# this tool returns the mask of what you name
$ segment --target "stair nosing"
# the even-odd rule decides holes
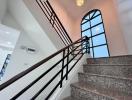
[[[97,74],[89,73],[84,73],[80,72],[77,74],[90,75],[95,76],[104,77],[111,78],[124,80],[128,80],[132,81],[132,78],[120,77],[116,76],[104,75]]]
[[[132,67],[132,64],[85,64],[83,65],[84,67],[91,66],[118,66],[116,67],[121,66],[125,66]]]
[[[132,55],[120,55],[118,56],[114,56],[106,57],[94,58],[86,58],[89,59],[94,59],[92,60],[97,59],[104,59],[109,58],[107,59],[112,58],[118,58],[122,57],[120,58],[128,57],[132,57]]]
[[[114,99],[117,99],[114,97],[112,97],[108,95],[102,94],[98,92],[86,89],[85,89],[80,86],[74,85],[77,83],[72,83],[71,86],[72,87],[73,87],[86,91],[94,93],[98,95],[104,96],[107,97]],[[80,82],[76,82],[78,83]]]

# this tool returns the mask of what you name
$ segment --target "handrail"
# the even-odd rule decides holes
[[[40,8],[47,18],[51,24],[52,26],[55,30],[64,44],[67,45],[71,44],[72,42],[72,41],[66,30],[57,16],[54,10],[48,0],[44,1],[40,0],[36,0],[37,3]]]
[[[53,93],[60,84],[60,87],[62,87],[63,81],[66,77],[66,81],[68,79],[68,75],[73,68],[82,57],[84,54],[89,52],[89,41],[88,37],[84,36],[86,37],[83,37],[74,42],[69,45],[65,47],[53,54],[39,62],[34,65],[26,70],[18,74],[4,83],[0,85],[0,91],[4,90],[4,89],[12,84],[23,77],[29,73],[47,62],[51,59],[62,53],[63,56],[61,60],[57,61],[54,65],[47,70],[41,75],[27,86],[13,97],[12,96],[11,100],[15,100],[16,99],[29,89],[31,87],[42,78],[54,68],[61,63],[62,63],[62,67],[59,71],[55,76],[51,78],[51,80],[47,82],[47,83],[40,91],[35,94],[31,100],[33,100],[38,97],[41,92],[49,85],[50,85],[53,80],[60,74],[61,74],[61,78],[57,85],[56,86],[49,94],[45,99],[45,100],[49,100],[48,99]],[[69,66],[68,68],[70,62],[74,60],[77,57],[79,57],[72,67],[69,70]],[[74,54],[74,56],[70,56],[73,58],[69,59],[70,54],[71,55],[72,55],[73,51],[74,52],[76,51],[78,53]],[[66,67],[66,73],[65,76],[63,72]],[[70,50],[70,46],[71,47],[74,46],[73,50]],[[67,60],[65,63],[65,59]]]

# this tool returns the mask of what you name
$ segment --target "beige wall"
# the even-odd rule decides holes
[[[70,17],[63,7],[59,4],[60,3],[55,1],[57,0],[50,0],[50,2],[58,17],[61,21],[64,26],[70,37],[72,37],[72,35],[74,32],[73,25],[74,27],[74,22],[75,22],[72,17]]]
[[[128,54],[132,54],[132,44],[131,46],[132,40],[132,0],[116,0],[115,2],[115,6],[116,6],[118,10],[118,14],[121,24],[121,28],[122,26],[123,33],[125,40],[128,51]]]
[[[93,9],[100,9],[102,13],[103,18],[106,31],[107,38],[110,51],[111,56],[124,55],[128,54],[126,47],[126,46],[123,35],[122,30],[120,26],[119,20],[117,14],[117,10],[114,4],[113,0],[102,0],[92,3],[94,2],[88,2],[92,4],[88,6],[86,11],[86,7],[82,14],[84,15],[80,16],[76,17],[78,18],[74,18],[67,14],[70,14],[66,8],[64,9],[65,8],[60,6],[58,2],[55,2],[55,0],[52,0],[52,5],[56,12],[58,16],[62,22],[64,26],[67,30],[73,41],[74,41],[81,37],[80,33],[81,31],[80,24],[83,17],[87,12]],[[80,8],[83,9],[83,8],[84,7]],[[75,12],[77,12],[76,10]]]

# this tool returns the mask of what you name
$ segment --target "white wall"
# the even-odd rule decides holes
[[[132,5],[132,0],[117,0],[115,1],[116,5],[114,6],[116,6],[118,11],[118,15],[120,19],[121,24],[120,22],[123,32],[123,33],[125,40],[128,52],[128,54],[132,54],[132,44],[131,46],[132,40],[132,7],[131,3]]]
[[[7,8],[6,4],[6,0],[0,0],[0,24],[4,16],[6,11],[6,6]]]
[[[7,68],[4,76],[3,79],[0,84],[4,83],[6,81],[11,78],[15,75],[30,67],[35,64],[39,61],[45,58],[50,55],[51,55],[52,51],[54,53],[56,50],[51,41],[50,42],[47,36],[43,37],[43,35],[39,36],[40,35],[38,34],[35,35],[39,35],[36,37],[41,37],[37,40],[34,41],[42,41],[41,46],[43,47],[39,48],[40,44],[39,45],[30,38],[30,36],[28,36],[27,32],[23,30],[23,28],[17,23],[16,18],[13,17],[11,13],[12,12],[7,12],[3,20],[2,24],[6,25],[21,31],[20,37],[18,41],[14,51],[11,58],[11,62],[9,64]],[[59,59],[61,55],[60,55],[53,59],[51,60],[47,63],[42,66],[41,66],[31,73],[27,75],[26,76],[7,88],[3,90],[0,94],[1,99],[6,100],[7,100],[17,93],[26,86],[40,75],[47,69],[51,67],[51,65],[55,64],[55,62],[59,60],[56,59]],[[56,67],[45,77],[34,86],[17,100],[29,100],[37,91],[41,89],[44,84],[54,75],[55,75],[59,68],[60,67]],[[37,48],[38,53],[37,51],[35,54],[30,54],[19,48],[23,45],[29,47]],[[38,98],[38,100],[43,100],[47,93],[49,93],[55,84],[51,84],[50,87],[47,88],[46,92],[44,91]],[[57,79],[53,82],[58,82],[58,78],[55,78]],[[41,38],[42,36],[42,40],[38,40]],[[58,75],[59,79],[61,78]],[[37,30],[37,27],[36,28]],[[43,43],[44,42],[46,43]],[[53,45],[50,45],[51,44]]]
[[[9,79],[10,78],[16,74],[26,69],[30,66],[34,64],[43,58],[45,57],[41,54],[43,54],[42,52],[36,44],[32,41],[24,30],[22,30],[20,26],[11,15],[9,12],[8,12],[3,20],[2,24],[3,22],[3,24],[18,30],[21,31],[20,36],[18,40],[15,48],[11,57],[11,62],[9,64],[7,70],[6,68],[6,72],[4,76],[4,80],[2,82],[5,80]],[[37,51],[39,51],[34,54],[30,54],[26,52],[27,51],[21,49],[21,46],[24,46],[32,48],[37,48]]]

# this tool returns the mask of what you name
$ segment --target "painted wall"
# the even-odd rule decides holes
[[[67,32],[73,41],[74,41],[74,37],[71,36],[74,34],[74,28],[73,30],[75,23],[76,23],[74,18],[73,18],[68,14],[64,8],[60,3],[55,1],[56,0],[49,0],[49,1],[51,4],[58,17],[65,28]]]
[[[110,51],[111,56],[124,55],[128,54],[128,53],[125,41],[123,35],[123,34],[119,21],[115,6],[113,1],[109,0],[105,0],[98,1],[93,3],[94,2],[88,2],[92,4],[89,4],[89,6],[87,6],[87,10],[83,11],[82,16],[76,16],[76,18],[72,17],[68,11],[65,7],[62,7],[61,3],[57,1],[51,0],[50,1],[50,2],[58,16],[62,23],[72,39],[74,41],[80,38],[81,37],[80,32],[81,34],[80,26],[81,28],[80,24],[83,16],[84,15],[89,11],[93,9],[100,9],[102,12],[103,17],[105,26],[106,32],[107,37]],[[86,9],[86,5],[84,8],[82,7],[81,9]],[[73,10],[72,8],[71,10]],[[72,4],[71,5],[72,7]]]
[[[132,47],[131,42],[132,44],[132,38],[131,40],[132,36],[132,8],[131,3],[132,5],[132,0],[116,0],[115,3],[115,5],[118,11],[118,16],[120,20],[121,24],[120,22],[123,31],[123,35],[125,39],[126,45],[128,50],[128,54],[132,54]]]
[[[6,0],[0,0],[0,24],[4,16],[6,11],[6,6],[7,8],[6,4]]]
[[[93,9],[99,9],[101,10],[104,23],[105,27],[106,34],[108,42],[109,50],[110,50],[110,54],[111,56],[124,55],[128,54],[126,46],[123,35],[123,33],[121,29],[119,21],[116,10],[114,6],[114,2],[110,0],[109,0],[102,2],[98,2],[94,5],[91,6],[91,8],[88,8],[92,10]],[[80,29],[79,22],[81,22],[81,19],[77,19],[79,20],[78,22],[78,26],[76,26],[76,30],[77,29]],[[84,14],[84,16],[86,12],[87,13],[86,11]],[[80,35],[78,35],[79,38]],[[77,30],[79,31],[81,30]],[[77,33],[79,34],[79,32]]]
[[[3,24],[21,31],[20,38],[19,38],[16,46],[12,55],[11,60],[8,66],[7,67],[5,74],[2,80],[0,83],[1,84],[3,83],[17,74],[25,70],[35,64],[39,61],[43,59],[47,56],[41,48],[39,48],[39,45],[38,45],[33,41],[32,40],[28,35],[17,22],[12,15],[11,15],[9,11],[4,18],[2,24],[3,22]],[[52,65],[55,63],[60,56],[57,56],[57,57],[51,60],[47,63],[46,63],[38,68],[34,71],[24,77],[12,85],[10,86],[0,93],[0,95],[1,99],[5,100],[9,100],[13,95],[17,93],[30,83],[40,75]],[[46,82],[54,75],[55,75],[59,68],[60,67],[56,67],[45,77],[34,86],[18,99],[19,100],[25,100],[30,99],[33,95],[34,94],[39,90],[40,90],[45,83]],[[51,89],[57,84],[51,84],[47,89],[45,93],[45,91],[36,99],[39,100],[43,100],[44,98]],[[33,54],[21,49],[21,46],[31,47],[36,48],[37,52]],[[54,82],[58,82],[58,78],[60,79],[59,75]],[[49,52],[54,52],[52,51],[51,51]],[[16,88],[17,86],[17,90]],[[47,51],[48,53],[48,50]]]
[[[5,77],[4,75],[4,80],[2,80],[2,82],[8,78],[8,79],[12,77],[16,74],[24,70],[35,63],[42,59],[43,55],[41,54],[43,54],[41,50],[38,47],[29,37],[25,31],[21,29],[20,25],[18,24],[9,12],[7,13],[6,14],[2,22],[2,24],[6,25],[13,28],[21,31],[20,36],[18,40],[15,48],[11,57],[11,62],[9,64],[7,69],[6,70]],[[21,46],[24,46],[32,48],[32,47],[34,48],[38,48],[35,50],[39,51],[35,54],[31,54],[27,52],[26,51],[21,49]]]

